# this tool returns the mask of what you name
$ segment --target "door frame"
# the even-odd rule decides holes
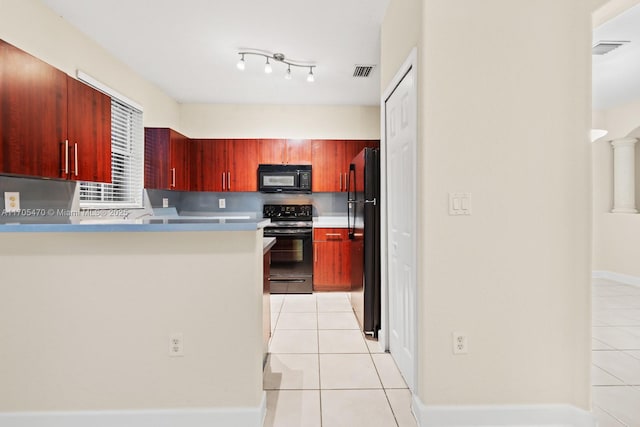
[[[381,328],[378,339],[381,349],[389,351],[389,307],[388,264],[389,260],[387,246],[388,242],[387,187],[387,149],[385,104],[408,72],[413,69],[415,82],[413,86],[416,116],[416,141],[414,141],[415,176],[416,182],[418,177],[417,144],[419,127],[418,122],[419,113],[418,108],[418,59],[417,48],[413,47],[407,57],[381,95],[380,106],[381,139],[380,144],[380,154],[381,186],[380,190],[381,206],[380,214],[381,232],[380,244],[381,248]],[[413,385],[412,393],[417,392],[420,345],[419,347],[418,320],[418,301],[413,301],[416,318],[416,323],[414,327],[414,339],[416,354],[414,358],[413,375],[411,381]],[[418,185],[417,181],[414,186],[416,192],[412,195],[416,201],[416,210],[413,227],[417,234],[418,204],[417,192]],[[413,252],[415,257],[416,274],[413,285],[417,288],[417,237],[416,239]],[[415,289],[415,295],[418,295],[417,289]]]

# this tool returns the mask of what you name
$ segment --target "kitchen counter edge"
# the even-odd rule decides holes
[[[246,220],[222,221],[217,223],[207,222],[176,223],[172,224],[137,224],[127,223],[119,224],[115,223],[95,224],[0,224],[0,233],[7,232],[41,232],[45,233],[58,232],[168,232],[195,232],[218,231],[249,231],[258,230],[263,228],[271,222],[268,220]]]

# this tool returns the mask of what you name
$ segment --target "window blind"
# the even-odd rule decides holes
[[[102,209],[115,208],[138,208],[143,206],[143,196],[144,132],[141,111],[125,102],[112,96],[111,101],[112,140],[111,149],[112,183],[80,182],[80,206],[84,208],[98,208]]]

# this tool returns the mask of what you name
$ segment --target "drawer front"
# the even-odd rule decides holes
[[[348,239],[348,230],[344,228],[314,228],[314,241],[339,241]]]

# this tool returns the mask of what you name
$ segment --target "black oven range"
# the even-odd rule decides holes
[[[276,242],[271,251],[270,283],[271,293],[312,293],[313,287],[312,205],[308,204],[295,205],[287,204],[264,204],[263,209],[263,217],[271,219],[271,223],[264,230],[264,237],[276,237]]]

